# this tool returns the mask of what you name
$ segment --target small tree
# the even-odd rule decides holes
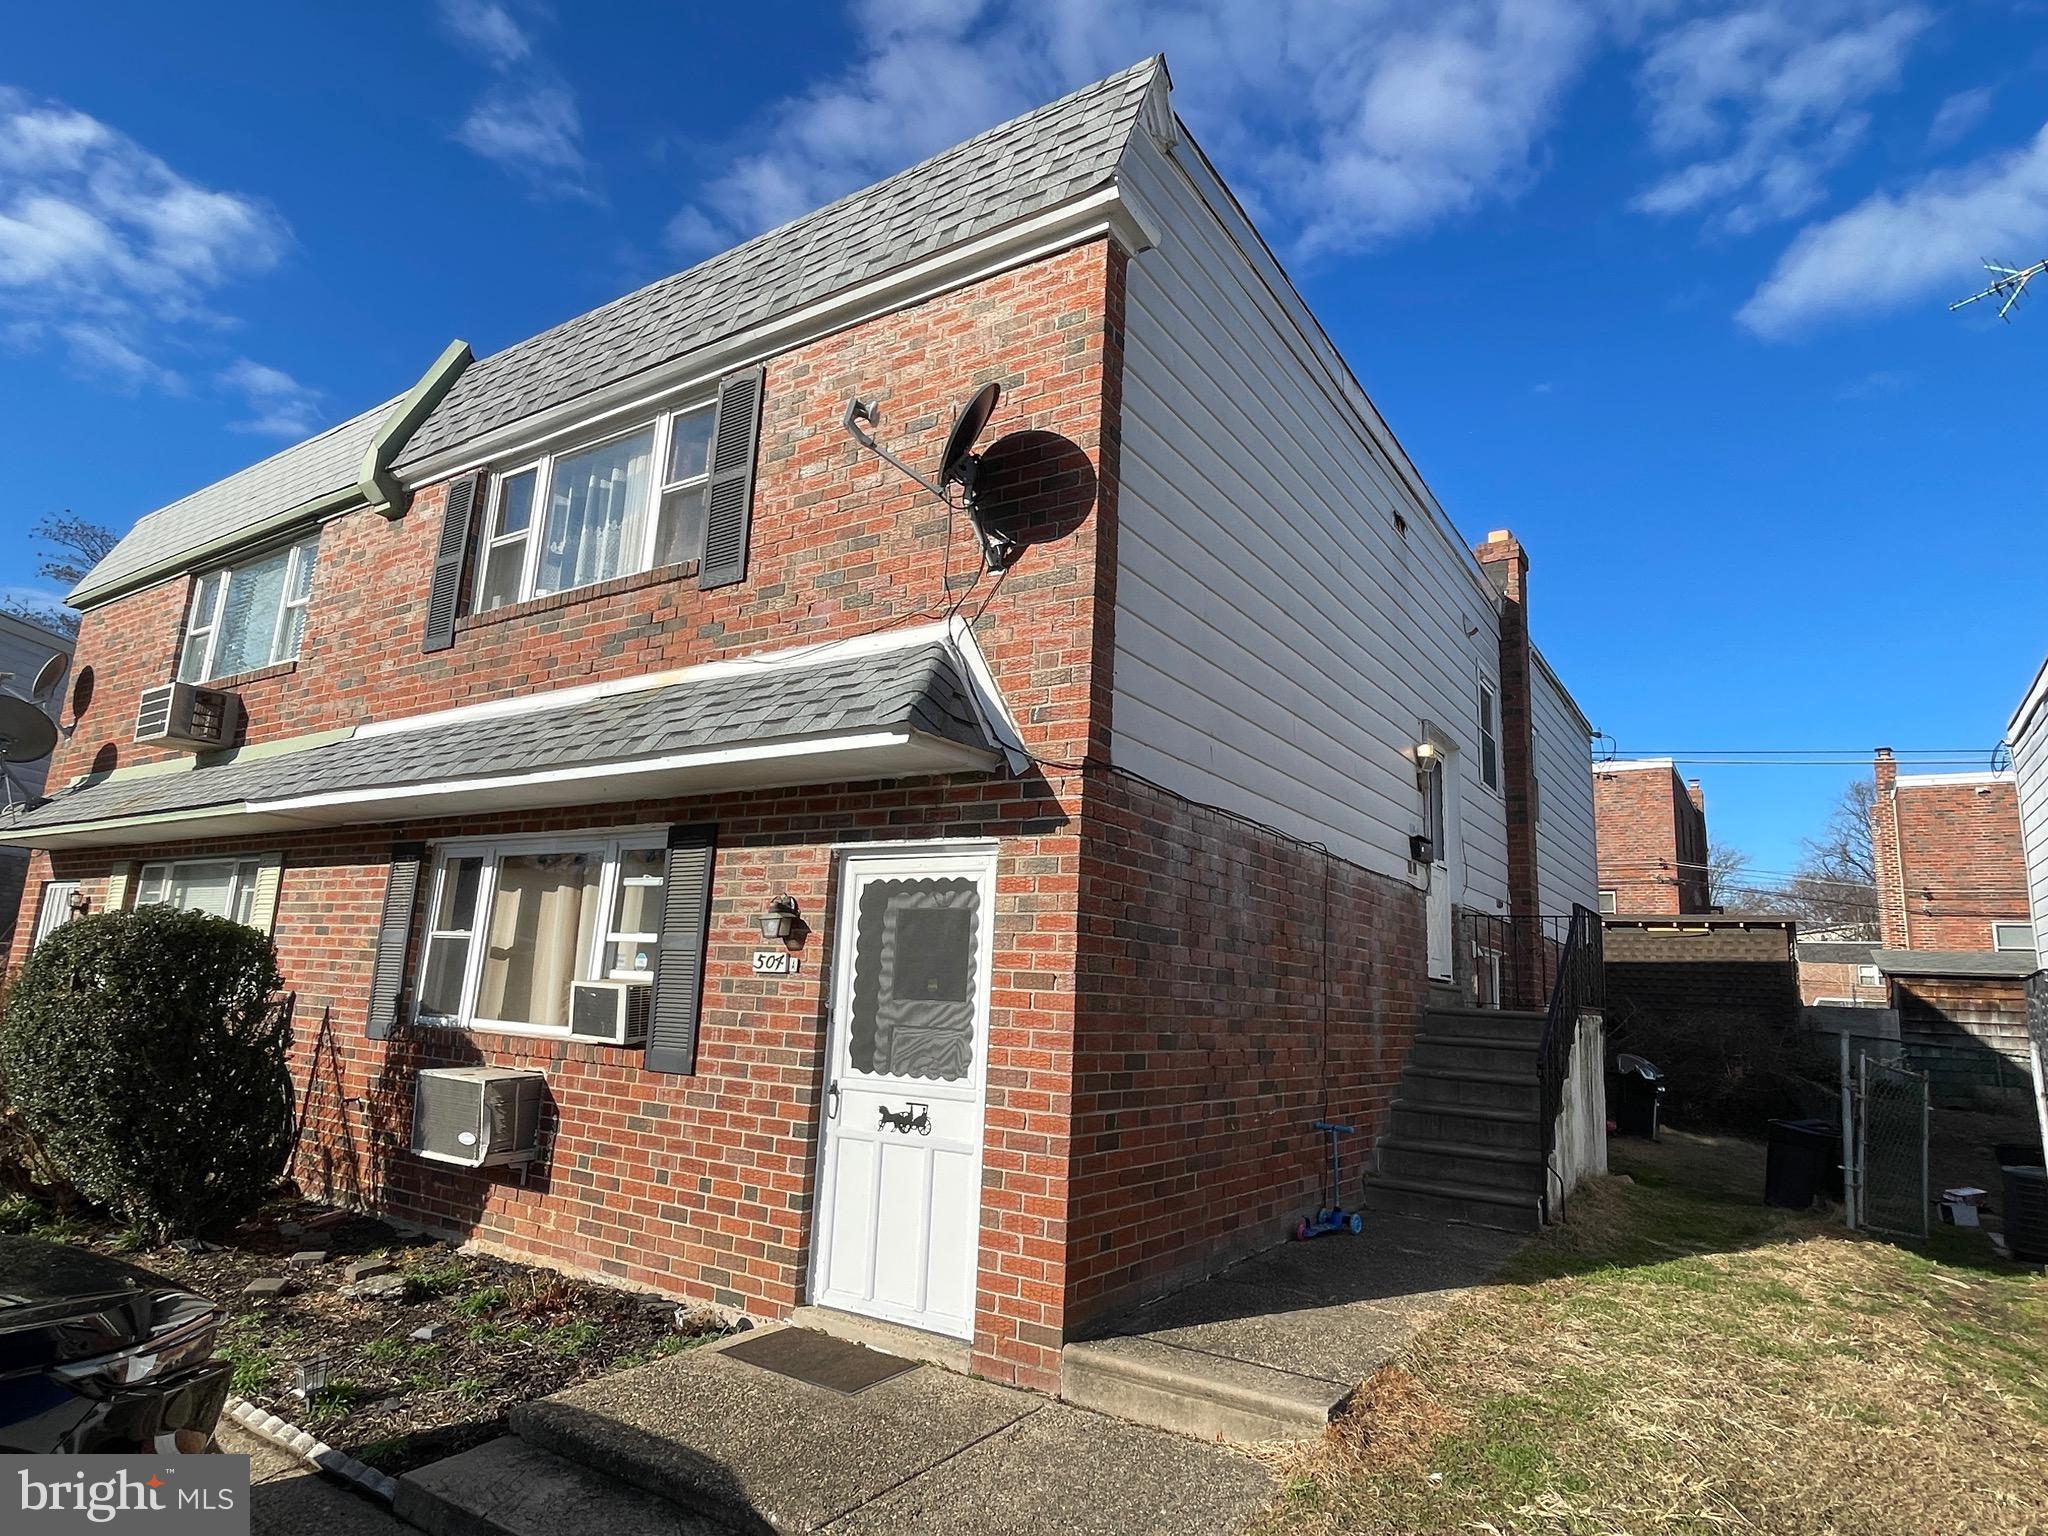
[[[252,928],[208,915],[156,906],[83,918],[58,928],[39,944],[7,995],[0,1056],[13,1105],[57,1167],[80,1193],[153,1236],[196,1229],[245,1215],[272,1190],[290,1157],[294,1100],[286,1062],[290,1019],[275,997],[282,985],[271,940]]]

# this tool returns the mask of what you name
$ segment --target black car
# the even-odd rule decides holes
[[[154,1453],[207,1450],[228,1390],[231,1364],[213,1356],[223,1309],[158,1275],[91,1250],[29,1238],[0,1236],[0,1453]]]

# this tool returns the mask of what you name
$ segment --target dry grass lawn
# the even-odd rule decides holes
[[[1265,1522],[1267,1533],[1529,1533],[1760,1532],[1783,1536],[1886,1532],[1973,1536],[2048,1532],[2048,1278],[1995,1263],[1981,1234],[1951,1233],[1928,1254],[1849,1235],[1836,1223],[1761,1207],[1761,1150],[1749,1143],[1671,1133],[1662,1147],[1616,1143],[1618,1176],[1590,1182],[1574,1199],[1566,1222],[1530,1245],[1499,1284],[1479,1293],[1422,1335],[1406,1358],[1366,1384],[1343,1423],[1289,1465],[1287,1492]]]

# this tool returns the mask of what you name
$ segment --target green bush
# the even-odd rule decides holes
[[[38,946],[9,990],[0,1031],[0,1061],[13,1105],[52,1162],[81,1194],[151,1235],[194,1230],[247,1215],[272,1190],[286,1165],[293,1140],[293,1099],[287,1064],[290,1019],[275,997],[282,985],[271,940],[252,928],[207,915],[154,906],[86,917],[59,927]]]

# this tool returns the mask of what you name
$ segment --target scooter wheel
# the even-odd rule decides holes
[[[1305,1218],[1298,1222],[1293,1234],[1295,1240],[1306,1240],[1311,1236],[1310,1223]]]
[[[1355,1235],[1363,1233],[1363,1220],[1362,1213],[1353,1212],[1349,1217],[1347,1225],[1350,1232]]]

